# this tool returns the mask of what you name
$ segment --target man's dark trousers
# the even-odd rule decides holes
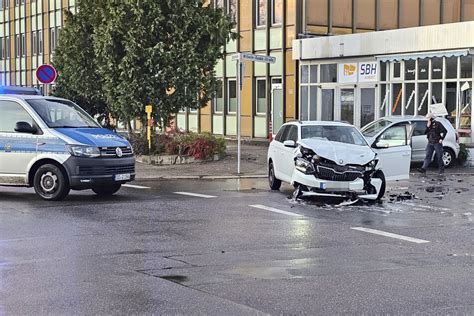
[[[440,173],[444,172],[443,153],[443,147],[442,143],[428,143],[426,150],[426,156],[422,167],[425,171],[426,170],[431,162],[432,156],[433,158],[433,154],[435,151],[435,159],[438,163]]]

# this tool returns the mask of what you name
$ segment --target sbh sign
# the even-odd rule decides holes
[[[338,81],[339,83],[376,82],[378,78],[378,62],[361,62],[359,63],[344,63],[338,64]]]

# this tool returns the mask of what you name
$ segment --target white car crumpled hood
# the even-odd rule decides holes
[[[345,165],[349,164],[360,165],[365,165],[374,159],[376,155],[369,146],[362,146],[326,140],[324,139],[312,138],[310,139],[303,139],[298,142],[301,146],[313,150],[318,155],[329,160],[333,161],[339,165]]]

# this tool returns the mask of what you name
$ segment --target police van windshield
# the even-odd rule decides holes
[[[64,100],[48,99],[27,99],[28,103],[50,128],[99,128],[100,126],[96,123],[94,119],[78,106],[72,102]]]

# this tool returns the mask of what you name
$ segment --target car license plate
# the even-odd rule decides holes
[[[121,181],[130,180],[131,178],[131,174],[118,174],[116,175],[115,176],[115,181]]]

